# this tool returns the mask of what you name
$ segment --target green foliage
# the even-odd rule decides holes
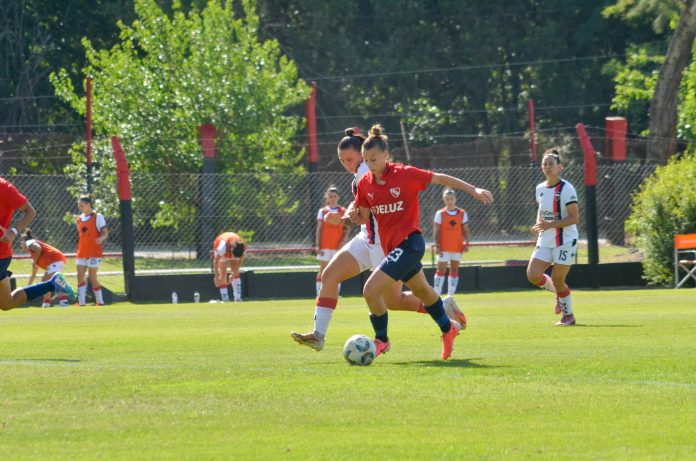
[[[665,167],[659,167],[653,175],[645,181],[639,192],[634,195],[631,215],[627,221],[625,228],[635,239],[635,245],[642,250],[645,256],[643,264],[646,279],[652,284],[670,284],[673,280],[673,234],[696,232],[696,171],[696,154],[688,154],[680,159],[673,158]]]
[[[96,136],[104,136],[103,142],[95,144],[94,153],[98,166],[94,183],[99,190],[96,195],[115,205],[115,166],[111,147],[105,136],[116,135],[120,136],[132,173],[194,173],[200,171],[202,159],[197,130],[201,124],[214,124],[218,131],[216,151],[218,171],[228,173],[259,171],[267,173],[297,173],[302,151],[296,148],[293,138],[303,125],[303,119],[291,112],[308,98],[309,88],[298,78],[295,64],[282,55],[276,40],[259,41],[258,35],[259,21],[253,1],[229,2],[210,0],[202,11],[194,9],[186,13],[179,2],[173,2],[171,15],[166,14],[154,0],[136,0],[135,5],[136,19],[130,26],[119,21],[120,43],[109,49],[96,49],[88,38],[83,39],[88,64],[82,71],[93,78],[93,123]],[[153,227],[171,227],[174,233],[188,226],[200,201],[197,184],[183,184],[173,175],[160,181],[156,194],[152,194],[148,184],[133,183],[133,193],[143,220]],[[56,93],[79,113],[85,114],[85,98],[78,95],[67,70],[62,69],[50,76]],[[84,159],[84,144],[71,149],[76,166]],[[69,169],[72,174],[80,176],[85,174],[83,165]],[[234,190],[216,190],[221,197],[228,193],[234,194]]]

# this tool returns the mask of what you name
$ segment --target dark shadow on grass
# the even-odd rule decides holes
[[[413,361],[391,362],[384,361],[382,365],[415,366],[427,366],[447,368],[460,368],[483,369],[502,368],[504,367],[487,365],[474,362],[476,360],[484,360],[480,358],[472,358],[470,359],[450,359],[446,361],[440,360],[427,360]]]
[[[634,325],[614,324],[575,324],[572,328],[580,327],[581,328],[585,327],[590,328],[639,328],[644,326],[642,325]]]

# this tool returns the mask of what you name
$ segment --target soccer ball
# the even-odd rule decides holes
[[[370,365],[373,361],[376,355],[376,347],[372,339],[365,335],[357,334],[350,337],[346,342],[343,349],[343,355],[346,361],[352,365],[365,366]]]

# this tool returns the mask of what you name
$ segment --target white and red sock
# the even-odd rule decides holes
[[[419,313],[426,314],[428,313],[426,309],[425,310],[425,306],[421,300],[418,310],[415,312]]]
[[[555,293],[556,293],[556,290],[553,284],[551,277],[549,277],[546,273],[542,274],[542,281],[536,285],[538,286],[545,289],[550,292]]]
[[[570,288],[566,286],[565,290],[558,293],[558,299],[561,311],[564,315],[572,315],[573,313],[571,298],[571,292]]]
[[[42,304],[50,306],[51,304],[51,299],[50,292],[43,297],[43,299]]]
[[[78,284],[78,301],[79,305],[83,306],[86,305],[86,295],[87,289],[86,282],[83,282]]]
[[[317,298],[319,296],[322,284],[321,282],[321,278],[319,274],[318,273],[315,279],[316,293]]]
[[[97,306],[98,305],[103,305],[104,303],[103,294],[101,286],[96,286],[92,288],[94,289],[93,290]]]
[[[450,272],[450,276],[448,278],[448,296],[453,296],[456,292],[459,279],[458,273],[453,276]]]
[[[69,304],[69,299],[67,295],[62,293],[59,296],[59,305],[63,307],[67,307]]]
[[[433,287],[438,295],[439,296],[441,295],[443,286],[444,284],[445,276],[444,272],[436,271],[434,279],[434,283]]]
[[[325,337],[328,330],[328,327],[337,304],[338,300],[334,298],[324,298],[318,297],[315,310],[314,323],[314,331]]]

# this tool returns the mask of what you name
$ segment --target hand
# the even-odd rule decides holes
[[[356,207],[353,207],[349,208],[344,216],[348,218],[351,223],[356,224],[358,223],[359,219],[359,209]]]
[[[490,191],[480,188],[475,188],[473,196],[478,200],[487,205],[492,204],[494,200],[493,195]]]
[[[469,250],[469,243],[467,242],[463,242],[463,250],[464,252],[468,252]]]
[[[553,221],[543,221],[536,223],[531,229],[534,234],[537,235],[544,231],[553,227],[552,222]]]
[[[100,245],[101,245],[104,239],[101,237],[99,237],[95,239],[95,242]]]
[[[4,228],[4,227],[0,225],[0,232],[2,232],[2,237],[0,237],[0,242],[5,243],[11,243],[17,235],[15,230],[11,229]]]

